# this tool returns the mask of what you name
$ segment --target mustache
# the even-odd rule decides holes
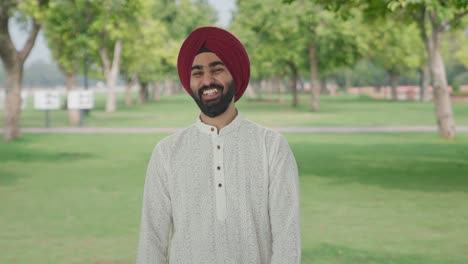
[[[204,90],[209,89],[215,88],[220,90],[223,91],[224,87],[224,86],[220,84],[213,83],[211,84],[202,86],[199,90],[199,96],[201,97],[202,94]]]

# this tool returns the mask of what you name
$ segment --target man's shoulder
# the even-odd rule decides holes
[[[184,138],[188,136],[194,132],[196,128],[195,125],[193,125],[183,128],[182,128],[171,134],[163,138],[156,144],[155,149],[159,149],[164,152],[173,149],[176,144],[180,142]]]
[[[245,119],[244,118],[245,125],[245,129],[249,130],[253,133],[258,135],[263,138],[267,142],[275,141],[284,139],[284,137],[282,134],[275,130],[256,123],[252,121]]]

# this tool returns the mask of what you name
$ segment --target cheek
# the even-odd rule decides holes
[[[190,83],[190,89],[193,91],[197,90],[199,87],[198,82],[197,84],[196,80],[191,80]]]

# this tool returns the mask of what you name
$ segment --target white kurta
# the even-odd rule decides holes
[[[144,192],[140,236],[136,263],[179,263],[183,264],[260,263],[294,264],[301,262],[301,243],[299,213],[299,186],[297,165],[286,139],[277,132],[259,126],[244,119],[239,114],[232,122],[218,132],[216,128],[203,123],[198,119],[194,125],[178,132],[162,140],[156,145],[148,165]]]

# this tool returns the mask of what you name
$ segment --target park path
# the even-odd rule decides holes
[[[269,127],[273,130],[284,133],[390,133],[413,132],[436,132],[437,128],[434,126],[351,126],[341,127],[321,126],[319,127]],[[100,127],[64,127],[42,128],[22,128],[21,133],[35,133],[68,134],[142,134],[165,133],[172,133],[182,128],[175,127],[153,128],[145,128],[137,127],[133,128],[123,127],[110,127],[106,128]],[[457,132],[468,132],[468,126],[457,126]],[[0,132],[4,132],[2,128],[0,128]]]

